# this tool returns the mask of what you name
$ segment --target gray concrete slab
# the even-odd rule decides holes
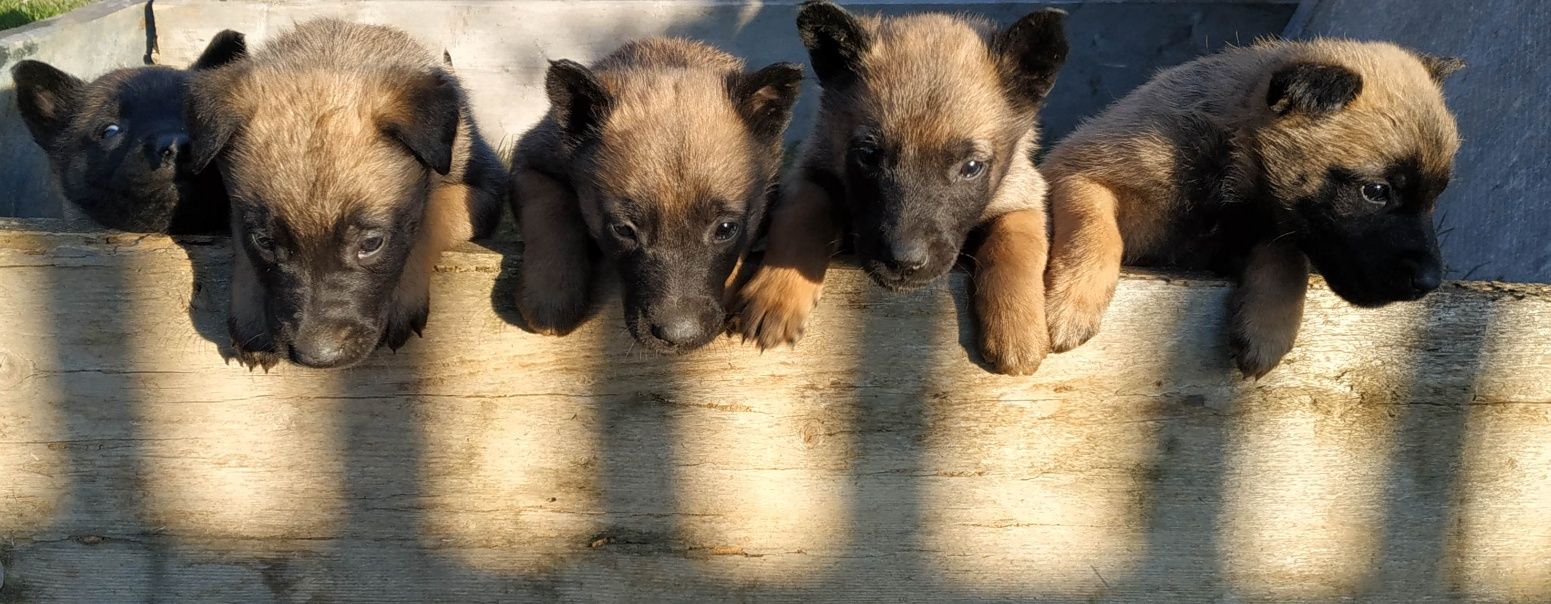
[[[797,2],[659,1],[594,0],[581,2],[499,0],[421,1],[410,0],[340,2],[164,0],[156,3],[154,13],[161,63],[181,66],[194,58],[211,35],[224,28],[243,30],[256,45],[296,22],[327,15],[406,28],[430,47],[447,49],[471,90],[478,118],[493,140],[509,142],[537,120],[547,106],[541,84],[548,59],[567,58],[586,61],[600,57],[630,38],[664,34],[702,38],[742,56],[754,64],[807,60],[793,26]],[[1069,33],[1075,49],[1045,114],[1047,141],[1052,141],[1149,77],[1156,70],[1220,48],[1225,44],[1281,31],[1296,6],[1283,0],[1212,2],[905,2],[851,2],[859,8],[891,14],[928,10],[979,13],[1007,23],[1040,6],[1057,5],[1071,12]],[[73,21],[39,28],[25,38],[34,53],[82,75],[95,75],[116,66],[138,65],[145,51],[139,9],[131,7],[89,26]],[[41,156],[14,112],[14,101],[6,95],[0,120],[0,190],[15,191],[13,204],[0,204],[0,215],[55,216],[61,212]],[[817,98],[814,87],[801,100],[790,136],[793,141],[806,134]],[[0,37],[0,50],[20,43]],[[9,94],[9,79],[0,84],[0,96]],[[0,59],[0,68],[7,68],[13,59]]]

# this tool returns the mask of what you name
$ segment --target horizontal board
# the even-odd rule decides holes
[[[1222,329],[1223,282],[1186,276],[1131,274],[1124,279],[1100,337],[1024,379],[991,375],[975,363],[962,274],[915,293],[886,294],[852,268],[837,267],[806,340],[794,350],[755,351],[728,340],[683,356],[656,356],[631,345],[612,298],[582,330],[566,339],[534,336],[515,327],[511,297],[518,252],[507,245],[468,246],[446,254],[437,273],[427,337],[347,371],[317,371],[289,366],[254,373],[221,360],[228,252],[225,240],[10,230],[0,240],[0,601],[598,601],[602,600],[1131,601],[1547,601],[1551,587],[1551,287],[1453,282],[1421,303],[1358,311],[1315,286],[1303,332],[1284,366],[1258,382],[1244,382],[1230,369]]]

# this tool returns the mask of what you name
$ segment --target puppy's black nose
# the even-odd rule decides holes
[[[905,242],[891,242],[889,249],[891,257],[890,264],[897,270],[904,272],[913,272],[919,270],[925,266],[929,259],[929,253],[927,245],[920,241],[909,241]]]
[[[189,143],[189,137],[182,133],[159,135],[152,141],[151,152],[164,163],[170,163],[185,152]]]
[[[662,322],[654,323],[651,327],[651,332],[653,336],[668,343],[681,346],[693,344],[699,340],[704,333],[699,322],[689,315],[670,318]]]
[[[1419,298],[1437,289],[1441,284],[1442,279],[1441,268],[1435,264],[1429,264],[1418,269],[1412,277],[1413,296]]]

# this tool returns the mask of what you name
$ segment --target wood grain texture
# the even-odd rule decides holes
[[[1361,312],[1315,287],[1301,340],[1284,365],[1259,383],[1237,380],[1222,342],[1222,282],[1133,274],[1124,279],[1102,335],[1077,352],[1052,357],[1032,379],[992,376],[973,363],[962,274],[922,292],[890,296],[852,269],[837,268],[807,339],[796,349],[759,353],[727,341],[685,356],[660,357],[632,349],[614,301],[580,332],[563,340],[530,335],[511,324],[515,256],[472,246],[446,255],[436,276],[427,337],[347,371],[322,372],[287,366],[255,374],[221,360],[226,241],[0,230],[0,602],[270,601],[961,600],[1142,601],[1547,601],[1551,589],[1551,287],[1453,283],[1422,303]]]

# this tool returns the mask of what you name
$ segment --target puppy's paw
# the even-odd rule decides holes
[[[1035,374],[1049,350],[1049,344],[1044,332],[1039,326],[1025,325],[1023,329],[1019,329],[1012,325],[997,325],[983,321],[980,342],[980,350],[987,364],[997,373],[1007,375],[1023,376]]]
[[[240,328],[230,320],[228,324],[233,354],[226,361],[236,360],[250,371],[261,367],[266,373],[283,359],[279,348],[270,333],[259,331],[250,333]]]
[[[519,294],[518,307],[527,328],[534,333],[549,336],[564,336],[572,332],[586,319],[589,306],[588,293],[585,287],[579,288],[558,288],[545,291],[524,286]]]
[[[1265,376],[1277,366],[1293,346],[1293,338],[1276,335],[1258,335],[1250,333],[1241,328],[1235,328],[1230,337],[1230,349],[1236,364],[1246,379],[1257,380]]]
[[[412,335],[421,336],[427,323],[430,311],[429,303],[420,303],[411,308],[400,308],[390,318],[383,334],[380,344],[395,352],[406,344]]]
[[[1061,295],[1051,292],[1046,304],[1046,314],[1050,344],[1053,351],[1059,353],[1070,351],[1085,343],[1099,332],[1107,296],[1079,295]]]
[[[804,336],[807,318],[819,302],[823,286],[801,276],[796,270],[787,268],[761,268],[738,294],[734,302],[733,332],[741,334],[744,341],[753,341],[762,351],[785,344],[794,346]]]

